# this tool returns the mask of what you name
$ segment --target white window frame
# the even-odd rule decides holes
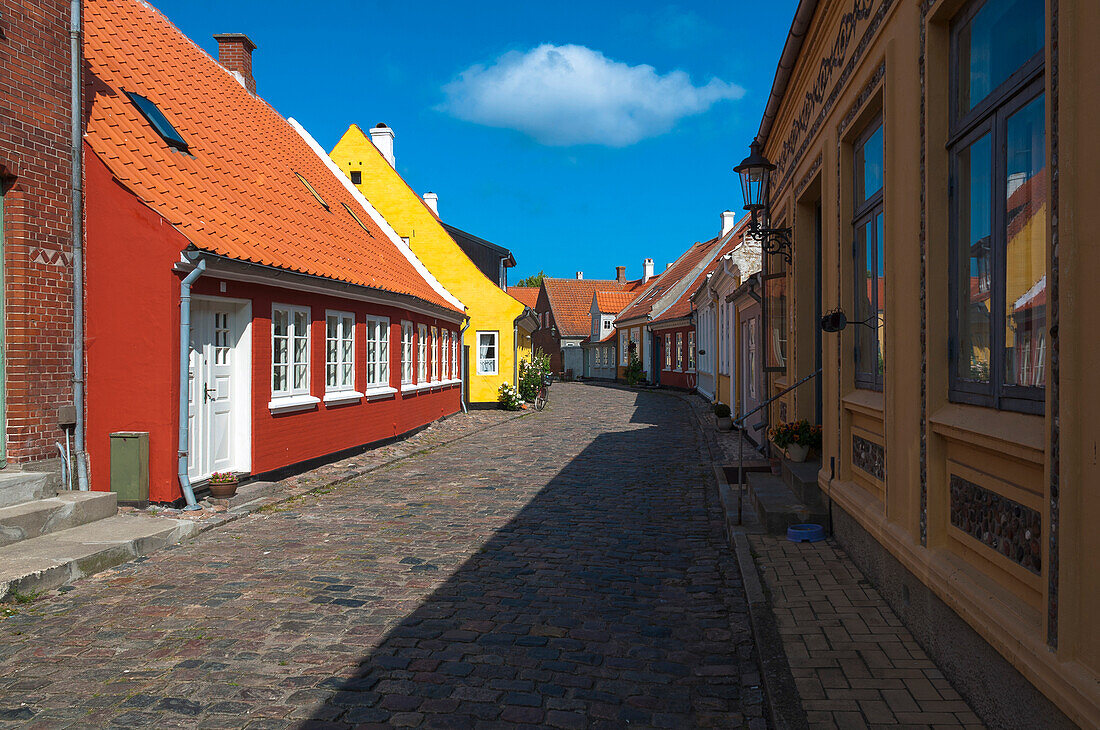
[[[404,319],[401,323],[401,381],[402,385],[412,385],[414,381],[414,339],[413,335],[414,331],[414,326],[412,322]]]
[[[696,362],[697,358],[696,353],[696,334],[694,330],[688,332],[688,348],[687,352],[688,358],[688,372],[695,372],[696,368]]]
[[[433,325],[430,329],[429,342],[431,382],[436,383],[440,381],[440,357],[437,351],[439,332],[439,328]]]
[[[672,370],[671,334],[664,334],[664,346],[665,350],[664,357],[664,370]]]
[[[355,390],[356,372],[355,364],[356,356],[356,318],[353,312],[335,310],[325,310],[325,403],[347,402],[359,399],[363,395]],[[341,381],[345,366],[351,369],[349,382],[333,384],[329,383],[329,368],[336,368],[336,380]],[[329,323],[335,317],[337,325],[336,338],[330,337]],[[344,350],[343,346],[350,338],[350,361],[345,361],[343,356]],[[335,344],[335,360],[331,357],[333,340]],[[347,329],[348,320],[350,320],[350,334]]]
[[[428,329],[426,324],[420,324],[417,329],[418,333],[418,337],[417,350],[418,354],[417,365],[417,384],[422,384],[426,383],[428,379],[427,358],[427,335]]]
[[[683,332],[677,332],[675,337],[676,347],[675,362],[677,371],[683,371]]]
[[[441,341],[440,346],[441,364],[440,369],[443,381],[450,380],[451,371],[450,344],[450,331],[444,327],[440,332]]]
[[[310,307],[306,307],[277,303],[272,305],[271,324],[271,400],[268,407],[273,411],[279,412],[309,408],[321,401],[310,394],[311,382],[310,359],[312,320]],[[287,362],[280,365],[286,368],[285,389],[276,389],[276,368],[280,366],[276,361],[278,346],[277,340],[285,337],[287,348]],[[296,323],[297,315],[305,315],[305,338],[304,359],[300,360],[295,359],[295,341],[303,336],[298,333]],[[285,312],[287,320],[287,334],[281,337],[276,334],[275,323],[277,312]],[[305,387],[295,387],[293,384],[299,367],[305,367]]]
[[[477,331],[477,375],[497,375],[499,371],[499,331]],[[494,355],[492,359],[492,370],[482,368],[487,359],[482,357],[482,336],[491,336]]]
[[[625,367],[628,363],[627,361],[628,341],[628,334],[626,330],[620,330],[619,334],[620,336],[620,364]]]
[[[365,372],[367,396],[391,393],[395,391],[390,385],[390,321],[388,317],[382,316],[368,315],[365,320],[366,338],[366,349]]]
[[[461,377],[461,344],[459,332],[452,330],[452,376],[455,381],[460,381]]]

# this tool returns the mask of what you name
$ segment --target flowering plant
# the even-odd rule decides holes
[[[770,430],[770,436],[778,448],[785,448],[789,445],[794,444],[815,448],[820,447],[822,440],[822,427],[818,425],[812,425],[806,418],[798,421],[781,423]]]
[[[498,393],[498,403],[502,409],[511,411],[520,410],[522,407],[523,400],[520,394],[519,389],[506,382],[500,386]]]
[[[215,484],[233,484],[238,482],[238,478],[236,474],[232,472],[213,472],[209,478],[209,482]]]

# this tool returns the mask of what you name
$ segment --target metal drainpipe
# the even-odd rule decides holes
[[[513,330],[513,363],[514,377],[513,384],[518,388],[519,369],[518,371],[518,325],[514,321]]]
[[[75,439],[77,482],[79,491],[89,491],[89,484],[85,448],[84,316],[83,209],[82,122],[82,56],[81,49],[82,13],[81,0],[72,0],[70,7],[71,107],[71,155],[73,282],[73,376],[74,404],[76,414]]]
[[[466,348],[464,345],[465,339],[465,334],[470,324],[470,318],[467,316],[463,325],[460,331],[460,342],[464,343],[461,349],[462,363],[461,367],[462,376],[460,394],[461,405],[464,414],[468,413],[467,402],[467,384],[469,368],[467,359]]]
[[[205,260],[200,259],[195,268],[181,281],[180,308],[179,398],[178,457],[178,477],[187,505],[184,509],[190,511],[201,509],[198,505],[188,476],[188,452],[189,442],[188,413],[190,328],[191,310],[191,285],[202,275],[206,268]]]

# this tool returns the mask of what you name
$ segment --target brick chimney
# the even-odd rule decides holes
[[[248,91],[255,94],[256,86],[252,71],[252,52],[256,49],[256,45],[244,33],[225,33],[213,35],[219,46],[219,63],[238,78]]]
[[[626,267],[624,266],[616,266],[616,281],[620,283],[625,283],[626,279],[626,273],[625,275]]]

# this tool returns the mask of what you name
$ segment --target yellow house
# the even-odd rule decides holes
[[[503,289],[507,282],[495,282],[486,276],[448,233],[437,214],[407,183],[395,169],[393,150],[394,132],[382,123],[366,134],[353,123],[330,153],[332,159],[402,238],[407,240],[413,252],[441,284],[466,304],[469,321],[463,336],[468,399],[471,404],[496,403],[501,383],[515,383],[520,358],[530,358],[530,332],[535,325],[534,317],[524,315],[527,308]]]

